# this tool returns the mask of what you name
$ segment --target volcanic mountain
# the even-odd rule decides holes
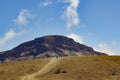
[[[0,53],[0,62],[16,61],[23,60],[31,59],[51,57],[58,56],[60,57],[65,56],[92,56],[107,55],[107,54],[99,52],[94,51],[94,49],[85,45],[79,43],[74,41],[73,39],[63,36],[57,35],[49,35],[51,36],[46,36],[34,39],[34,40],[23,43],[16,47],[11,50],[5,51]]]

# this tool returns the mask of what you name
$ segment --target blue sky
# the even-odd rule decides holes
[[[0,3],[0,11],[1,9],[0,16],[0,51],[8,50],[13,48],[15,47],[21,43],[31,40],[37,37],[39,37],[47,35],[65,35],[72,38],[76,41],[89,46],[93,47],[95,50],[108,53],[114,55],[120,55],[120,42],[119,44],[120,38],[119,39],[120,29],[120,5],[120,0],[69,0],[21,0],[11,0],[13,1],[5,0],[1,0]]]

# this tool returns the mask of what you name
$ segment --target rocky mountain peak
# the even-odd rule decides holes
[[[94,51],[94,49],[85,45],[79,43],[74,41],[73,39],[63,36],[59,35],[48,35],[50,36],[46,36],[34,39],[34,40],[23,43],[16,47],[11,50],[3,52],[0,55],[0,61],[4,62],[5,61],[11,61],[22,60],[27,59],[42,58],[48,57],[59,56],[86,56],[93,55],[91,56],[103,55],[107,55],[107,54]]]

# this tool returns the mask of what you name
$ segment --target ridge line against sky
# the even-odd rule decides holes
[[[119,55],[120,53],[119,48],[120,50],[119,42],[120,38],[118,38],[118,34],[120,34],[119,27],[120,16],[119,15],[120,11],[118,11],[120,7],[119,5],[120,1],[115,1],[109,0],[109,2],[103,0],[99,1],[81,0],[55,0],[57,1],[52,0],[32,1],[27,1],[29,0],[23,1],[16,1],[14,0],[13,2],[7,1],[1,1],[0,6],[0,10],[1,8],[2,12],[0,16],[0,31],[0,51],[11,49],[19,44],[41,36],[53,34],[52,35],[56,34],[59,35],[65,35],[69,37],[74,39],[76,41],[93,47],[95,50],[108,53],[109,54],[115,54]]]

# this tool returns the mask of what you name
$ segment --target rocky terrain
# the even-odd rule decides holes
[[[48,57],[46,58],[57,56],[61,57],[64,56],[92,56],[107,55],[107,54],[99,52],[94,51],[94,49],[85,45],[79,43],[74,41],[73,39],[63,36],[57,35],[49,35],[51,36],[46,36],[34,39],[34,40],[23,43],[16,47],[11,50],[2,52],[0,54],[0,62],[18,61],[21,60],[33,59],[40,58],[44,58]]]

